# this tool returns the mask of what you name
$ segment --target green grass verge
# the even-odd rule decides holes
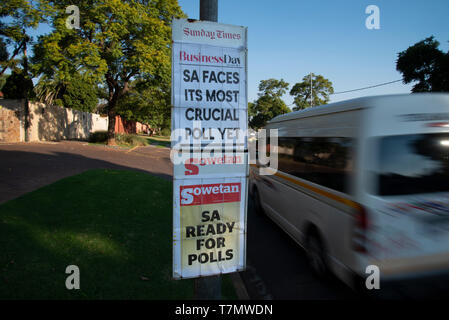
[[[166,147],[170,148],[171,144],[170,140],[170,136],[167,137],[163,136],[153,136],[151,137],[147,137],[147,141],[148,140],[150,144],[160,147]]]
[[[172,244],[172,182],[140,172],[112,170],[92,170],[64,179],[1,205],[0,212],[0,299],[193,299],[193,280],[171,280]],[[66,290],[65,281],[68,276],[65,272],[66,267],[73,264],[80,268],[80,290]],[[222,285],[223,299],[237,299],[229,277],[225,274]]]
[[[153,136],[150,137],[150,138],[156,141],[169,142],[170,142],[170,134],[169,136],[155,135]]]
[[[145,146],[152,145],[158,147],[166,147],[170,148],[171,144],[169,136],[154,136],[150,137],[146,135],[140,134],[139,135],[133,134],[116,134],[116,143],[118,147],[125,148],[131,148],[137,146]],[[94,135],[93,135],[89,143],[91,145],[106,145],[106,136],[102,133],[104,132],[100,132]]]
[[[117,143],[117,145],[113,146],[109,146],[104,142],[105,143],[93,142],[88,142],[88,145],[93,146],[101,146],[109,148],[121,149],[126,150],[132,149],[133,147],[132,145],[122,144]]]

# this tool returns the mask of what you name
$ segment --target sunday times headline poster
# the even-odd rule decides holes
[[[244,270],[246,265],[246,215],[248,166],[246,149],[246,139],[242,139],[247,129],[247,28],[238,26],[226,25],[204,21],[189,21],[185,19],[174,19],[172,27],[172,103],[172,152],[189,149],[188,157],[174,164],[173,223],[173,278],[178,279],[201,277]],[[203,147],[218,140],[227,144],[232,141],[234,153],[201,153],[197,146]],[[173,138],[175,129],[183,133],[181,138]],[[218,135],[211,139],[213,131]]]
[[[218,140],[232,143],[243,150],[246,142],[244,138],[247,128],[247,63],[246,28],[202,21],[190,22],[184,19],[174,19],[173,24],[172,65],[172,130],[182,132],[176,141],[172,141],[172,148],[179,149],[186,145],[203,146]]]

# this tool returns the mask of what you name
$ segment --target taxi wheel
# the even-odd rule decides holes
[[[325,247],[321,238],[316,230],[311,230],[307,238],[307,247],[306,245],[307,258],[310,266],[315,275],[322,279],[328,278],[329,272],[327,263]]]
[[[262,215],[264,214],[263,209],[261,205],[260,195],[258,190],[257,187],[254,187],[253,192],[252,194],[254,211],[258,214]]]

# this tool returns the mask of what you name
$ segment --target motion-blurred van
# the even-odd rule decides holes
[[[366,269],[370,264],[379,267],[381,280],[395,279],[449,270],[449,94],[405,94],[360,98],[290,113],[276,117],[264,129],[278,129],[278,146],[276,151],[273,139],[270,151],[278,154],[278,164],[271,175],[259,175],[258,165],[252,165],[250,172],[250,191],[257,211],[265,213],[306,250],[312,268],[320,275],[330,271],[351,286],[358,280],[366,278]]]

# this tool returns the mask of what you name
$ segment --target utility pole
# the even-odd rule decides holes
[[[220,274],[216,276],[212,276],[206,277],[196,278],[194,284],[195,298],[199,300],[221,300],[221,279]],[[218,22],[218,0],[200,0],[200,20],[207,21]]]
[[[25,142],[29,142],[30,138],[29,135],[30,135],[29,131],[30,123],[29,99],[29,94],[30,94],[27,90],[24,103],[24,134]],[[26,34],[25,29],[23,29],[24,43],[23,55],[25,79],[29,80],[28,79],[28,65],[27,46],[27,42],[30,40]]]
[[[312,79],[312,73],[310,73],[310,91],[311,89],[310,94],[310,105],[312,108],[313,104],[313,94]]]
[[[218,21],[218,0],[200,0],[200,20],[205,21],[219,22]]]

